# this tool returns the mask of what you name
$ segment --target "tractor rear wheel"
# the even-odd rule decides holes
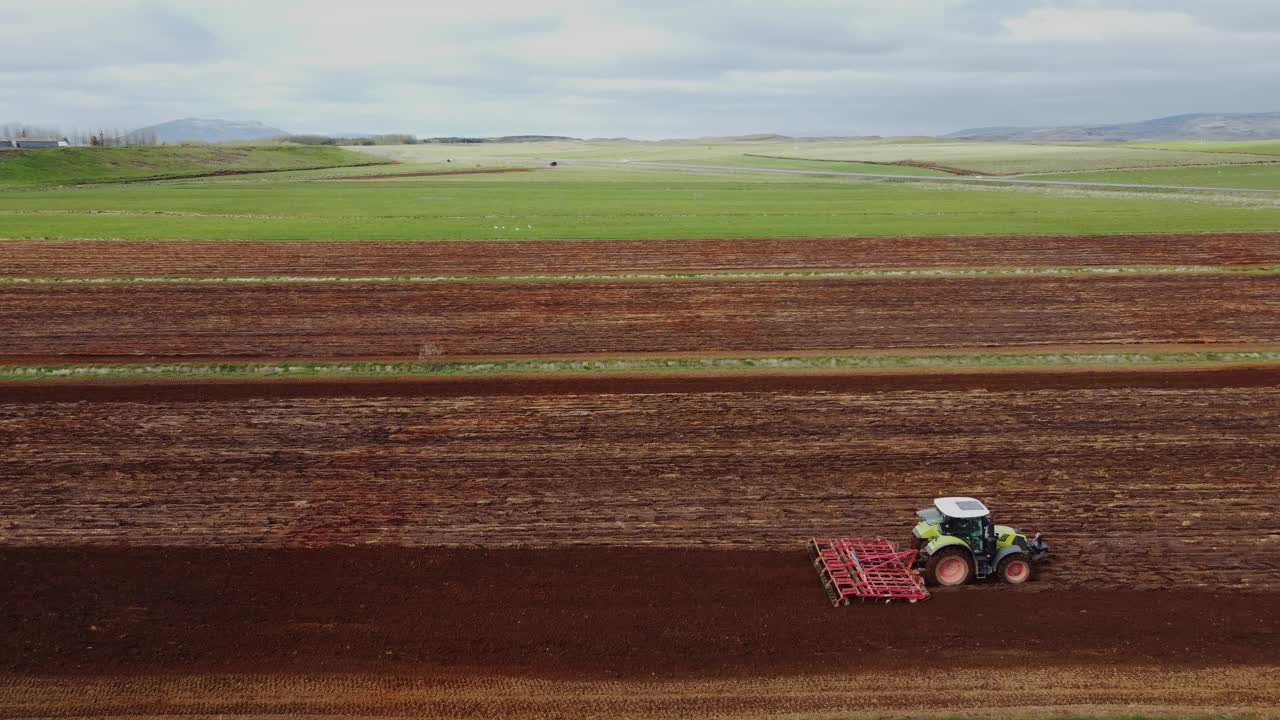
[[[1031,565],[1025,553],[1018,552],[1008,555],[1000,561],[997,567],[997,575],[1004,582],[1012,584],[1023,584],[1031,577],[1032,571]]]
[[[973,573],[972,562],[968,552],[960,547],[948,547],[940,550],[931,555],[926,565],[926,577],[931,584],[942,586],[955,586],[962,585],[968,582]]]

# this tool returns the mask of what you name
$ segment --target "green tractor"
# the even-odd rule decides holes
[[[914,546],[917,551],[916,567],[921,568],[927,583],[940,586],[956,586],[965,584],[975,577],[980,579],[995,575],[1008,584],[1021,584],[1031,578],[1040,562],[1045,561],[1049,546],[1040,540],[1039,533],[1030,539],[1013,528],[993,523],[990,512],[982,502],[969,497],[945,497],[935,499],[934,506],[917,512],[921,520],[913,530]]]

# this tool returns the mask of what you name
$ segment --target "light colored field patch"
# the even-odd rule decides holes
[[[467,159],[489,158],[590,159],[747,165],[746,156],[757,155],[783,156],[800,160],[893,163],[913,161],[969,170],[996,176],[1020,174],[1189,165],[1268,162],[1277,159],[1271,154],[1253,154],[1246,152],[1211,153],[1114,145],[1044,144],[905,138],[794,139],[767,138],[756,140],[733,140],[723,139],[649,142],[629,141],[561,141],[542,143],[521,143],[436,146],[389,146],[357,149],[404,162],[439,162],[446,158]]]
[[[1265,349],[1256,351],[1035,353],[866,354],[815,356],[601,358],[597,359],[526,359],[471,361],[432,360],[415,362],[336,362],[85,364],[22,366],[0,366],[0,379],[23,380],[83,378],[149,378],[188,377],[267,378],[331,376],[400,376],[417,375],[450,376],[529,374],[742,371],[815,371],[936,370],[974,368],[1135,367],[1199,364],[1280,364],[1280,349]]]
[[[1101,182],[1223,187],[1253,189],[1280,190],[1280,163],[1265,164],[1241,164],[1130,170],[1049,175],[1037,176],[1037,179],[1054,179],[1093,182]]]
[[[1280,155],[1280,140],[1215,141],[1187,140],[1183,141],[1141,141],[1118,144],[1125,147],[1215,153],[1242,153],[1268,155]]]
[[[966,183],[931,183],[926,180],[914,184],[928,189],[939,190],[960,189],[971,192],[992,192],[1029,194],[1061,198],[1165,201],[1183,204],[1243,208],[1280,209],[1280,197],[1264,194],[1215,192],[1206,190],[1176,189],[1167,186],[1148,190],[1120,187],[1109,188],[1105,187]],[[1124,173],[1104,174],[1095,177],[1091,174],[1080,175],[1066,174],[1035,179],[1110,182],[1125,182]],[[1098,178],[1114,178],[1105,180]]]

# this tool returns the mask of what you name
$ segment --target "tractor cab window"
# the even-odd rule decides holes
[[[943,529],[944,533],[963,539],[975,553],[984,554],[994,546],[993,538],[989,538],[994,529],[988,517],[968,518],[953,518],[947,517]]]

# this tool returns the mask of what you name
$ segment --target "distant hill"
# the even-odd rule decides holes
[[[436,137],[420,139],[420,143],[433,144],[472,144],[495,143],[536,142],[579,140],[577,138],[562,136],[540,135],[512,135],[510,136],[488,137]]]
[[[1015,141],[1080,142],[1136,141],[1147,140],[1247,140],[1280,139],[1280,112],[1265,113],[1213,114],[1206,113],[1181,115],[1133,123],[1089,126],[1039,127],[994,127],[969,129],[945,135],[950,138]]]
[[[192,142],[207,142],[211,143],[241,140],[264,140],[289,135],[286,131],[254,121],[230,121],[218,119],[185,118],[138,129],[129,134],[133,137],[147,138],[153,136],[157,141],[165,143]]]

